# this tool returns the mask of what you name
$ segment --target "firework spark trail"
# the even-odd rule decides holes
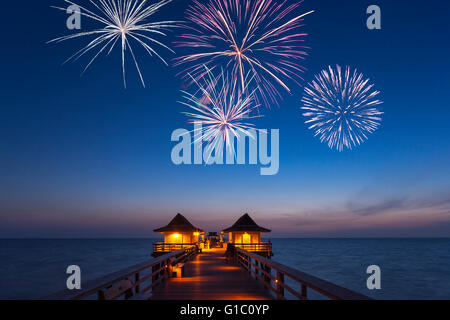
[[[383,102],[377,99],[379,92],[372,89],[374,85],[369,83],[370,79],[365,79],[363,75],[356,70],[352,73],[349,66],[343,71],[339,65],[334,70],[330,65],[327,70],[323,70],[320,74],[316,75],[314,80],[306,86],[303,100],[302,98],[303,106],[301,109],[308,111],[302,114],[309,119],[305,123],[310,124],[309,129],[315,130],[315,136],[319,136],[321,142],[326,142],[331,149],[335,148],[340,151],[345,147],[351,150],[353,146],[359,145],[363,142],[368,139],[368,135],[377,130],[380,124],[382,112],[375,107]]]
[[[246,83],[247,79],[253,78],[258,90],[258,99],[261,98],[266,106],[269,106],[269,100],[275,103],[282,96],[278,90],[280,86],[290,93],[287,80],[291,80],[297,84],[304,79],[300,75],[306,71],[301,63],[307,56],[307,47],[303,46],[304,39],[307,34],[302,32],[303,18],[314,11],[293,16],[302,1],[290,5],[286,4],[287,0],[279,2],[271,0],[212,0],[205,5],[196,0],[187,10],[187,20],[192,23],[187,27],[189,31],[181,36],[181,40],[176,43],[177,46],[193,49],[193,53],[176,59],[175,65],[189,65],[183,74],[189,73],[197,80],[205,75],[204,65],[213,70],[219,66],[224,68],[239,81],[241,89],[247,88],[251,90]]]
[[[254,125],[246,122],[249,119],[259,117],[250,115],[252,111],[259,106],[256,101],[252,92],[250,95],[242,94],[237,81],[224,74],[223,69],[219,76],[215,76],[211,70],[204,66],[205,70],[205,75],[198,80],[191,77],[198,90],[193,94],[182,90],[184,102],[179,102],[196,112],[183,112],[190,118],[189,123],[202,123],[201,132],[197,132],[194,128],[194,137],[198,137],[196,141],[201,139],[207,142],[207,148],[211,149],[214,148],[221,152],[224,142],[229,151],[234,155],[234,137],[238,138],[244,134],[253,138],[247,129],[254,129]]]
[[[78,4],[68,0],[64,0],[67,4],[79,6],[81,15],[90,19],[103,25],[103,27],[89,31],[76,33],[51,40],[47,43],[60,42],[81,37],[94,36],[94,39],[66,60],[64,63],[73,60],[77,60],[94,49],[98,50],[86,66],[83,72],[84,73],[97,58],[101,53],[105,52],[109,55],[119,41],[120,42],[122,59],[122,71],[124,86],[126,88],[125,67],[125,53],[128,48],[129,50],[143,86],[145,87],[145,83],[138,63],[130,41],[133,40],[140,44],[150,56],[156,55],[166,66],[167,63],[150,44],[150,42],[173,52],[170,48],[154,38],[153,35],[166,36],[165,32],[168,28],[175,27],[176,21],[145,22],[147,19],[154,14],[162,7],[173,1],[171,0],[165,0],[146,6],[147,0],[88,0],[94,8],[89,10]],[[67,8],[53,7],[54,8],[66,12]]]

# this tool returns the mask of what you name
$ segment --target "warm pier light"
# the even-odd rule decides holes
[[[174,239],[175,238],[177,238],[181,235],[177,233],[173,234]]]
[[[194,232],[194,234],[193,232],[194,236],[198,236],[199,234],[199,232]]]

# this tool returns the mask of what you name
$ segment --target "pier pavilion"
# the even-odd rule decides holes
[[[267,233],[272,231],[260,226],[246,213],[238,219],[231,227],[227,228],[222,231],[224,233],[228,233],[228,243],[232,244],[236,247],[243,249],[250,252],[256,253],[262,256],[269,258],[273,255],[272,251],[272,247],[270,242],[261,242],[261,233]]]
[[[182,214],[178,213],[169,223],[167,226],[156,229],[153,231],[155,232],[164,234],[164,242],[158,242],[153,244],[153,252],[152,256],[156,257],[161,255],[198,244],[198,239],[203,230],[196,227],[183,216]]]

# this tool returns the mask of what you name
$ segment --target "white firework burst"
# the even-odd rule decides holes
[[[202,126],[199,132],[194,131],[195,135],[207,142],[207,148],[213,148],[222,149],[221,145],[225,144],[230,153],[234,154],[233,140],[236,136],[239,140],[240,135],[248,136],[254,138],[248,130],[254,129],[254,125],[247,122],[250,119],[260,117],[262,115],[252,115],[252,112],[259,107],[254,96],[254,92],[247,95],[240,90],[238,79],[232,76],[225,75],[223,71],[216,77],[211,70],[204,66],[206,75],[197,80],[190,76],[197,87],[195,93],[190,93],[182,90],[184,102],[180,101],[180,103],[190,108],[194,112],[184,112],[189,118],[191,123],[201,123]]]
[[[143,86],[145,87],[145,83],[141,71],[131,44],[134,41],[141,45],[149,55],[158,57],[163,63],[167,65],[167,63],[153,46],[162,47],[172,52],[174,51],[153,36],[166,36],[167,29],[175,26],[176,21],[169,21],[147,22],[148,18],[154,14],[162,7],[171,2],[173,0],[165,0],[152,4],[147,4],[147,0],[89,0],[93,8],[90,10],[78,4],[71,1],[65,0],[67,4],[79,6],[81,15],[101,24],[102,27],[88,31],[75,33],[57,38],[50,41],[48,43],[65,41],[71,39],[90,36],[94,37],[86,46],[82,48],[64,62],[65,63],[72,60],[76,60],[88,53],[94,51],[94,55],[85,68],[83,74],[102,52],[109,54],[119,42],[121,48],[122,62],[122,70],[124,85],[126,88],[125,65],[125,61],[126,51],[129,50],[137,70]],[[66,12],[67,8],[55,7],[54,8]]]
[[[310,124],[309,129],[316,131],[314,136],[319,136],[321,142],[326,142],[331,149],[335,148],[341,152],[345,147],[351,150],[353,146],[359,145],[363,142],[368,139],[368,135],[377,130],[380,124],[382,112],[378,110],[376,106],[383,103],[376,97],[381,93],[373,89],[374,85],[369,83],[370,79],[366,79],[363,74],[359,73],[356,69],[352,72],[350,67],[346,67],[344,72],[338,64],[336,68],[328,67],[328,70],[324,70],[319,74],[315,76],[315,80],[308,84],[302,99],[303,105],[302,109],[306,111],[303,115],[309,119],[305,123]]]

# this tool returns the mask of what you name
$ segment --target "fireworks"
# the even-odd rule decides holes
[[[286,0],[280,2],[269,0],[212,0],[205,5],[196,0],[187,11],[187,20],[193,24],[188,27],[188,33],[182,35],[177,45],[195,50],[195,52],[177,59],[175,65],[191,64],[186,70],[196,80],[205,76],[204,64],[212,70],[220,66],[229,72],[239,83],[241,90],[251,89],[248,85],[248,79],[254,79],[259,97],[269,106],[268,98],[275,103],[281,95],[278,90],[280,87],[291,92],[286,80],[291,80],[299,84],[299,80],[303,80],[301,75],[305,70],[301,63],[307,55],[306,48],[303,44],[306,33],[301,32],[304,17],[313,11],[294,16],[294,13],[302,1],[286,6]]]
[[[234,136],[238,138],[241,134],[246,135],[250,135],[247,130],[253,128],[252,124],[245,122],[249,119],[257,117],[251,115],[252,110],[258,107],[255,101],[253,93],[249,95],[244,95],[238,87],[236,79],[231,79],[222,72],[219,76],[216,76],[205,66],[205,76],[198,80],[191,78],[198,88],[197,93],[193,94],[183,91],[185,102],[180,102],[195,111],[196,113],[184,112],[190,119],[190,123],[202,123],[201,132],[194,132],[194,136],[198,136],[208,143],[208,148],[217,148],[221,151],[224,141],[229,151],[234,152],[233,143]]]
[[[370,79],[365,79],[363,75],[356,70],[351,72],[350,67],[346,67],[345,72],[338,65],[334,70],[330,65],[327,70],[323,70],[320,74],[316,75],[314,80],[305,88],[305,93],[302,101],[304,106],[301,108],[306,111],[303,115],[309,118],[305,123],[310,124],[309,129],[315,130],[315,135],[320,137],[321,142],[326,142],[330,148],[335,148],[340,151],[345,147],[350,149],[354,146],[359,145],[363,142],[368,139],[368,135],[374,132],[380,125],[382,113],[375,107],[383,102],[377,99],[380,92],[373,90],[373,84],[369,84]]]
[[[103,52],[109,53],[113,50],[117,43],[120,43],[122,58],[122,70],[124,85],[126,88],[125,67],[125,52],[129,50],[137,70],[143,86],[145,87],[145,83],[132,46],[132,40],[142,46],[150,56],[154,55],[167,65],[165,61],[152,45],[164,48],[173,52],[170,48],[154,38],[153,36],[167,36],[164,32],[169,28],[174,26],[175,21],[147,22],[147,19],[155,13],[162,7],[172,1],[170,0],[163,0],[151,5],[146,5],[147,0],[89,0],[93,7],[91,11],[82,6],[67,0],[65,2],[79,7],[81,16],[86,17],[96,22],[100,23],[103,27],[89,31],[76,33],[54,39],[48,42],[60,42],[81,37],[91,36],[95,37],[88,44],[65,61],[77,60],[89,52],[94,51],[96,52],[83,71],[84,73],[98,56]],[[66,12],[67,8],[53,7]]]

